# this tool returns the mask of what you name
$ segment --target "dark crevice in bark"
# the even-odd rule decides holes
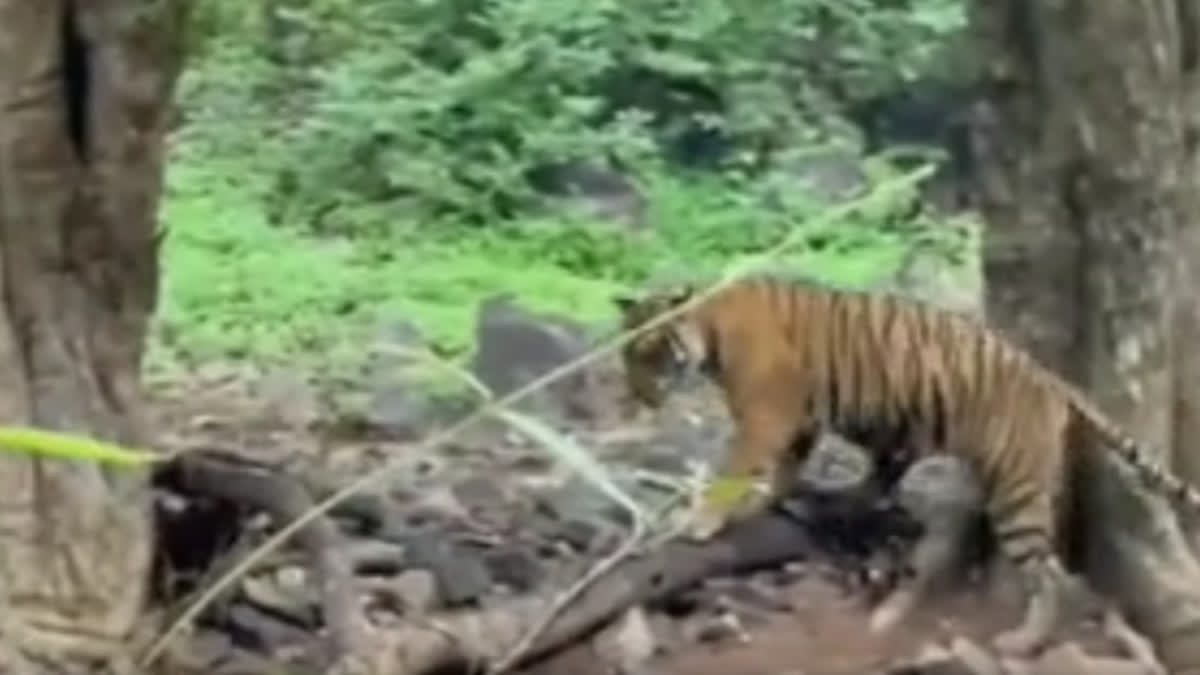
[[[1085,317],[1091,316],[1094,309],[1092,295],[1089,291],[1086,272],[1079,263],[1087,261],[1095,253],[1087,230],[1088,218],[1087,196],[1082,194],[1082,183],[1085,175],[1084,162],[1077,158],[1060,171],[1060,190],[1065,229],[1072,233],[1076,253],[1074,274],[1070,275],[1073,286],[1069,291],[1076,309],[1072,316],[1076,325],[1071,327],[1072,334],[1079,335],[1086,328],[1083,324]],[[1068,350],[1062,354],[1064,361],[1060,366],[1074,382],[1088,382],[1088,369],[1076,350]]]
[[[0,90],[20,93],[4,109],[0,163],[0,358],[5,363],[0,413],[6,423],[26,424],[134,444],[144,440],[139,401],[143,394],[137,368],[157,275],[152,240],[162,178],[163,111],[168,107],[180,64],[176,51],[184,2],[139,3],[62,0],[46,3],[0,0],[4,38],[0,42]],[[157,614],[146,617],[146,582],[154,541],[149,535],[151,502],[143,471],[114,471],[82,462],[13,459],[0,471],[1,517],[5,523],[0,558],[6,621],[21,630],[6,631],[0,643],[0,672],[27,672],[8,667],[8,651],[21,651],[75,666],[84,661],[103,661],[122,651],[139,621],[154,624]]]
[[[1034,90],[1040,92],[1042,88],[1040,82],[1042,71],[1043,51],[1040,39],[1035,2],[1031,0],[1017,0],[1009,4],[1006,28],[1010,43],[1019,46],[1017,51],[1025,63],[1024,72],[1034,77]]]
[[[1179,34],[1180,63],[1183,74],[1187,75],[1194,72],[1200,63],[1200,46],[1197,42],[1199,36],[1196,35],[1197,15],[1200,11],[1195,5],[1195,0],[1177,0],[1175,4]]]
[[[7,330],[16,358],[5,364],[8,368],[22,371],[7,381],[23,383],[26,392],[9,392],[13,395],[24,399],[32,381],[31,356],[31,345],[32,319],[28,310],[21,301],[20,292],[22,277],[19,266],[25,263],[16,252],[19,248],[16,244],[22,237],[21,225],[25,218],[23,203],[19,198],[21,190],[16,178],[17,172],[14,143],[7,139],[0,139],[0,285],[0,300],[3,304],[3,313],[7,320],[2,322],[1,330]]]
[[[88,163],[90,150],[89,125],[89,113],[92,81],[90,45],[79,30],[77,9],[74,2],[65,2],[63,8],[60,24],[61,74],[66,130],[77,158],[84,163]]]
[[[1189,125],[1184,129],[1182,141],[1185,152],[1189,155],[1195,154],[1200,136],[1196,127]]]
[[[1185,86],[1195,77],[1200,66],[1200,36],[1196,33],[1200,25],[1200,7],[1196,7],[1195,0],[1178,0],[1175,4],[1179,38],[1180,67]],[[1200,132],[1195,125],[1195,114],[1185,116],[1183,135],[1183,143],[1187,159],[1193,158],[1200,143]]]

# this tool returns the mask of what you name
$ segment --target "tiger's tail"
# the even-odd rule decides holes
[[[1079,392],[1066,385],[1072,405],[1076,412],[1112,451],[1134,470],[1144,485],[1200,514],[1200,490],[1177,476],[1167,466],[1156,460],[1156,455],[1151,449],[1128,434]]]

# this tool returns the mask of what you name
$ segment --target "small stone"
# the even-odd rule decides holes
[[[279,568],[276,573],[276,581],[282,588],[290,590],[306,588],[308,579],[308,572],[304,567],[297,565],[290,565]]]
[[[428,517],[453,520],[466,520],[470,518],[470,512],[467,506],[459,498],[455,491],[449,487],[443,486],[436,486],[425,491],[409,509],[413,514]]]
[[[416,569],[407,570],[396,576],[391,585],[400,600],[407,615],[417,615],[424,614],[435,608],[438,601],[437,579],[434,574],[426,570]]]
[[[733,639],[741,643],[749,643],[751,639],[737,616],[731,612],[723,611],[714,614],[710,614],[693,618],[684,630],[686,638],[691,642],[708,643],[722,642],[729,639]]]
[[[413,567],[427,570],[435,576],[441,602],[448,607],[457,607],[475,602],[488,591],[492,584],[492,576],[481,556],[474,551],[434,532],[422,532],[413,536],[406,542],[407,548],[406,561]]]
[[[599,657],[622,672],[634,672],[643,668],[646,662],[657,653],[659,642],[643,610],[638,607],[633,607],[625,612],[620,619],[608,626],[593,638],[593,648]]]
[[[491,550],[484,554],[484,563],[491,578],[497,582],[505,584],[519,591],[527,591],[535,587],[543,575],[544,571],[542,565],[535,556],[524,550],[514,548]]]
[[[209,629],[203,629],[183,640],[177,641],[169,647],[172,662],[180,667],[201,672],[209,671],[224,658],[228,656],[234,648],[231,637],[225,633]]]
[[[317,599],[313,590],[306,587],[296,588],[284,588],[276,580],[269,577],[256,575],[242,579],[241,588],[245,595],[253,604],[291,618],[301,624],[312,624],[316,618]]]

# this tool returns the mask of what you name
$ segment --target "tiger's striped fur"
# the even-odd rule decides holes
[[[793,448],[805,448],[822,427],[853,437],[861,432],[883,430],[905,436],[908,447],[956,453],[968,460],[984,486],[987,510],[1002,553],[1023,570],[1032,589],[1024,624],[996,639],[999,647],[1011,653],[1030,653],[1044,646],[1058,619],[1057,590],[1065,573],[1055,554],[1060,499],[1064,499],[1071,451],[1093,445],[1075,442],[1076,433],[1088,432],[1126,461],[1147,485],[1200,511],[1200,493],[1163,468],[1077,389],[975,319],[896,295],[838,290],[763,275],[735,281],[668,322],[631,339],[621,352],[632,397],[653,408],[663,404],[666,394],[660,381],[699,367],[720,386],[736,428],[721,474],[753,477],[767,488],[733,506],[705,498],[692,516],[690,533],[697,538],[711,537],[731,519],[760,507],[792,473],[798,458]],[[616,299],[626,329],[639,328],[653,317],[692,299],[691,288],[681,288]]]

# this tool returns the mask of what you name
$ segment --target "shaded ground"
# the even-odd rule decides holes
[[[697,647],[662,658],[662,675],[765,675],[803,672],[807,675],[858,675],[883,671],[888,666],[915,657],[926,645],[947,644],[961,635],[982,644],[997,631],[1009,626],[1018,618],[1011,592],[1007,598],[970,589],[937,600],[887,636],[872,636],[867,630],[862,595],[847,592],[835,581],[814,576],[791,583],[780,591],[792,607],[792,612],[776,614],[749,629],[750,641],[740,643],[731,639],[718,645]],[[1116,654],[1095,623],[1085,621],[1076,626],[1066,638],[1079,640],[1089,654]]]

